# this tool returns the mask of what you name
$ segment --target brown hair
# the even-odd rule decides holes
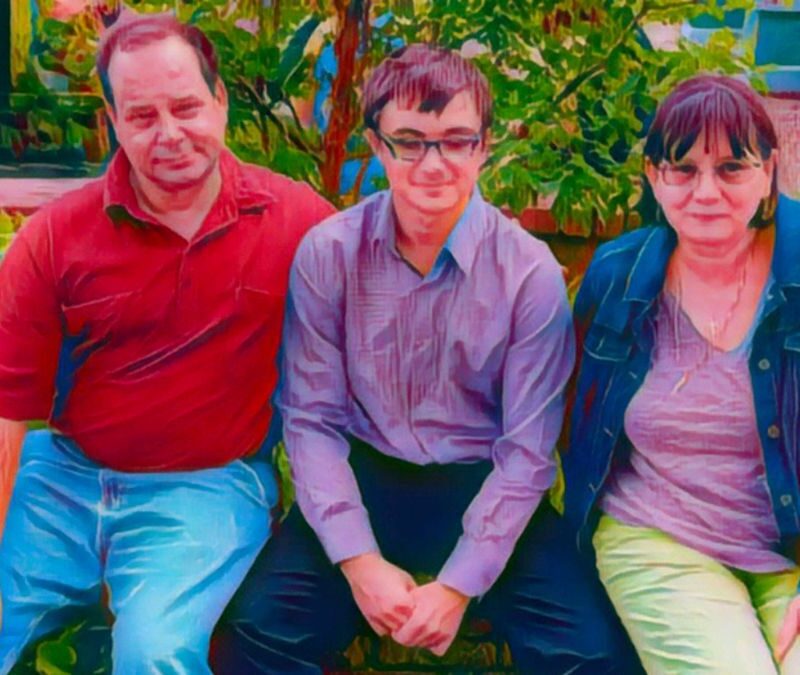
[[[730,77],[715,75],[700,75],[684,81],[674,88],[658,108],[645,140],[644,156],[656,166],[664,161],[671,162],[680,160],[692,147],[702,133],[708,131],[725,133],[734,156],[739,159],[748,154],[767,161],[778,146],[777,137],[772,123],[758,94],[745,82]],[[770,197],[761,204],[752,222],[753,227],[765,227],[772,223],[778,198],[777,175],[775,170]],[[705,133],[706,145],[714,135]]]
[[[426,44],[413,44],[394,51],[373,70],[365,86],[363,96],[363,114],[365,127],[377,130],[380,111],[392,100],[398,99],[408,103],[418,102],[418,109],[422,112],[433,112],[440,113],[455,96],[462,91],[469,91],[472,95],[481,118],[482,131],[486,131],[492,123],[492,101],[487,80],[475,65],[455,52],[438,46]]]
[[[118,50],[128,52],[173,36],[179,37],[191,47],[197,56],[203,78],[213,95],[219,79],[218,65],[215,51],[212,43],[198,27],[180,22],[172,13],[144,14],[127,13],[122,15],[102,36],[98,47],[97,68],[104,95],[110,106],[114,107],[113,91],[109,80],[108,71],[112,56]]]

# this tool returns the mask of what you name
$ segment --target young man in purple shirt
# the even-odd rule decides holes
[[[563,389],[573,367],[574,337],[561,268],[547,247],[483,200],[475,184],[488,153],[491,100],[486,80],[473,65],[451,51],[415,44],[390,56],[373,73],[363,93],[368,142],[384,166],[391,188],[327,220],[305,237],[294,260],[284,333],[282,389],[277,401],[284,419],[284,437],[296,488],[296,504],[235,599],[216,645],[216,672],[317,673],[329,653],[345,647],[366,621],[378,635],[389,635],[398,643],[443,654],[452,643],[471,600],[510,646],[516,666],[525,673],[634,672],[613,665],[625,647],[618,624],[598,618],[610,608],[589,565],[560,556],[575,547],[547,504],[533,517],[555,475],[554,447],[563,417]]]

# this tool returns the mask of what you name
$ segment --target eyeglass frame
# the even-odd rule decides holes
[[[703,173],[696,164],[676,164],[666,161],[659,163],[656,167],[665,185],[670,187],[695,189],[699,183],[700,177]],[[745,185],[747,181],[746,179],[739,183],[727,181],[719,176],[719,168],[730,163],[735,163],[741,166],[746,166],[753,170],[756,170],[765,166],[764,162],[753,162],[736,158],[732,158],[720,162],[713,167],[712,174],[715,184],[719,187],[727,186],[734,187]],[[666,178],[666,173],[670,167],[679,167],[682,166],[692,166],[698,171],[693,178],[684,183],[671,183]]]
[[[445,138],[434,140],[428,140],[424,138],[416,138],[412,139],[423,144],[423,150],[419,157],[412,159],[403,158],[398,155],[395,144],[398,139],[395,139],[382,133],[379,128],[375,127],[372,130],[378,139],[384,143],[389,150],[394,159],[411,163],[416,163],[421,161],[427,156],[428,152],[431,148],[435,148],[443,160],[450,162],[455,162],[459,161],[447,156],[442,149],[442,144],[449,139]],[[485,136],[483,132],[470,136],[463,136],[462,138],[470,140],[472,143],[469,154],[460,159],[468,159],[474,154],[477,147],[485,141]]]

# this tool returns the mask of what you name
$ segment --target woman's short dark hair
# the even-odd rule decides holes
[[[484,133],[492,124],[492,102],[487,79],[474,64],[457,53],[439,46],[426,44],[413,44],[394,51],[376,67],[365,84],[363,96],[363,112],[365,127],[372,129],[377,129],[379,113],[391,100],[397,99],[409,103],[418,103],[420,111],[440,113],[455,96],[463,90],[471,93],[481,119],[481,129]]]
[[[745,82],[731,77],[707,74],[694,77],[684,81],[674,88],[658,108],[645,140],[644,157],[657,166],[663,161],[672,162],[681,160],[705,131],[706,144],[717,133],[723,133],[727,137],[734,157],[741,158],[750,155],[765,161],[769,160],[778,146],[775,129],[759,95]],[[763,228],[772,223],[778,196],[777,171],[773,171],[771,195],[762,203],[752,222],[753,227]]]

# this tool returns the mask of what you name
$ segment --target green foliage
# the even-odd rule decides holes
[[[37,57],[41,69],[66,76],[70,91],[93,92],[92,71],[94,64],[94,52],[96,37],[94,22],[89,14],[84,12],[71,21],[65,22],[44,16],[39,18],[31,55]]]
[[[0,208],[0,259],[10,243],[13,235],[20,226],[24,220],[24,216],[17,212],[10,212]]]
[[[304,51],[322,18],[312,14],[287,17],[276,34],[268,35],[263,19],[238,8],[231,14],[229,4],[215,0],[206,0],[192,5],[192,10],[188,18],[200,26],[213,41],[217,49],[221,75],[227,87],[229,99],[229,141],[232,149],[245,159],[269,165],[294,177],[319,185],[318,168],[322,160],[320,136],[318,132],[303,125],[294,105],[312,94],[311,64]]]
[[[678,51],[657,51],[651,48],[643,28],[652,22],[679,23],[703,12],[721,16],[722,10],[714,0],[707,3],[676,0],[545,0],[533,4],[525,0],[440,0],[427,5],[422,15],[408,22],[409,35],[420,37],[419,22],[425,27],[423,34],[453,48],[471,47],[486,50],[477,59],[490,81],[495,98],[496,118],[492,158],[481,180],[484,193],[495,203],[509,205],[516,213],[546,197],[552,200],[552,211],[562,227],[569,223],[588,235],[596,222],[628,218],[638,198],[643,124],[666,93],[681,80],[702,71],[732,73],[748,71],[752,62],[749,52],[734,53],[734,35],[728,30],[717,33],[706,47],[682,41]],[[725,8],[752,6],[754,2],[727,2]]]
[[[57,161],[61,163],[101,162],[107,151],[107,139],[103,133],[102,108],[102,98],[92,95],[56,94],[43,88],[33,88],[33,93],[13,94],[10,98],[10,110],[0,113],[0,153],[6,160],[31,161]]]
[[[394,18],[364,37],[359,55],[362,65],[375,64],[384,56],[393,36],[410,41],[434,40],[451,47],[477,52],[476,60],[490,80],[495,99],[496,119],[492,157],[481,180],[486,197],[519,213],[527,206],[548,205],[563,230],[589,235],[597,223],[630,222],[640,192],[641,140],[644,125],[659,100],[678,82],[700,71],[733,73],[752,72],[752,44],[736,50],[733,34],[727,30],[716,32],[707,46],[682,41],[677,52],[651,49],[644,27],[655,22],[678,24],[701,14],[722,18],[721,0],[541,0],[438,0],[434,2],[372,2],[373,18],[394,10]],[[307,118],[307,109],[319,85],[312,72],[323,45],[332,43],[337,35],[327,3],[274,3],[268,7],[258,0],[195,0],[176,3],[180,16],[201,26],[217,46],[221,71],[230,99],[229,142],[236,154],[322,188],[321,176],[331,158],[325,155],[322,133]],[[93,65],[91,31],[83,17],[73,26],[46,18],[39,27],[40,61],[84,85]],[[17,129],[0,124],[0,145],[35,145],[77,147],[92,132],[78,121],[68,125],[36,114],[27,126],[38,129],[35,142],[21,138]],[[368,159],[368,151],[355,126],[346,145],[347,157]],[[153,0],[136,0],[137,11],[162,11],[166,3]],[[754,0],[727,0],[723,9],[752,8]],[[359,90],[364,68],[357,68],[351,86],[354,95]],[[325,195],[345,205],[356,196]]]

